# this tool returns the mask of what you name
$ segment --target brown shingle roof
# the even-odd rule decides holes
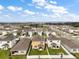
[[[44,38],[40,36],[34,36],[32,39],[32,41],[45,41],[45,38]]]

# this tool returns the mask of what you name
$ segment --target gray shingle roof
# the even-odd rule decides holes
[[[24,38],[20,40],[11,50],[12,51],[16,51],[23,50],[27,51],[29,47],[31,40],[27,38]]]
[[[8,34],[10,35],[2,36],[0,37],[0,41],[10,41],[14,39],[15,38],[12,34]]]
[[[60,38],[57,38],[57,37],[53,35],[49,35],[48,40],[60,40]]]
[[[69,39],[61,38],[61,42],[66,45],[70,48],[79,48],[79,44],[74,40]]]

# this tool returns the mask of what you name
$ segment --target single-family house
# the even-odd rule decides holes
[[[72,53],[79,53],[79,42],[76,41],[71,39],[61,38],[61,43],[66,49]]]
[[[15,45],[16,41],[14,36],[12,34],[8,34],[6,35],[2,36],[4,35],[0,36],[0,48],[6,50],[9,48],[10,48],[14,47],[12,46]]]
[[[32,43],[31,46],[32,44],[32,49],[36,49],[43,50],[45,47],[45,38],[43,38],[40,36],[34,36],[32,39]]]
[[[23,55],[27,54],[29,47],[30,47],[31,39],[27,38],[21,38],[19,42],[10,50],[12,56],[13,55]]]
[[[47,43],[48,47],[56,49],[60,48],[61,44],[61,40],[58,38],[52,35],[50,35],[47,40]]]

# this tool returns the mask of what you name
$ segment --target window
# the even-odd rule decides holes
[[[76,49],[73,49],[73,51],[76,51]]]
[[[59,48],[59,46],[56,47]]]
[[[24,51],[21,51],[21,53],[24,53]]]
[[[34,48],[37,48],[37,46],[34,46]]]
[[[9,41],[6,42],[9,43]]]
[[[52,42],[52,40],[49,41]]]

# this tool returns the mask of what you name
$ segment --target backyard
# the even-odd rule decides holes
[[[48,54],[46,49],[41,51],[40,51],[36,49],[31,49],[29,55],[47,55]]]
[[[48,55],[48,53],[51,55],[57,55],[63,53],[61,54],[67,55],[67,54],[63,49],[63,48],[58,49],[47,48],[41,51],[38,50],[40,49],[32,49],[31,47],[29,54],[30,55]],[[48,49],[48,51],[46,50]]]
[[[9,59],[10,55],[9,57],[10,49],[8,50],[1,50],[0,48],[0,59]],[[23,55],[20,55],[16,56],[11,56],[12,59],[25,59],[25,56]]]
[[[25,55],[14,55],[16,56],[12,56],[12,59],[25,59]]]
[[[72,54],[78,59],[79,59],[79,53],[74,53],[76,54]]]
[[[62,53],[66,55],[68,54],[61,48],[59,49],[54,49],[48,48],[49,54],[52,55],[57,55]]]
[[[1,50],[0,48],[0,59],[8,59],[9,57],[9,50]]]

